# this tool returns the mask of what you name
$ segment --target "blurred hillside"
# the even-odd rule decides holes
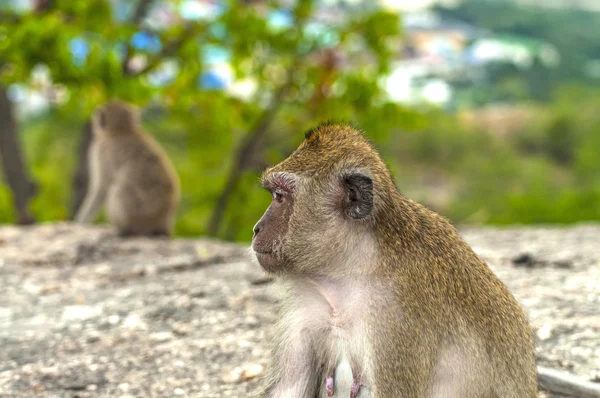
[[[600,219],[600,164],[595,151],[600,147],[600,43],[600,14],[583,2],[540,7],[533,1],[484,0],[446,1],[223,1],[95,0],[80,2],[53,0],[19,1],[0,0],[0,91],[8,100],[27,165],[39,189],[29,207],[38,221],[68,220],[76,205],[77,174],[86,123],[93,109],[109,98],[118,97],[143,107],[143,126],[163,144],[173,160],[182,181],[183,198],[177,224],[178,235],[212,234],[230,240],[249,240],[252,226],[266,207],[270,197],[257,186],[260,170],[286,157],[301,141],[303,131],[324,120],[347,120],[365,131],[380,149],[393,171],[401,191],[459,223],[566,223]],[[11,189],[0,181],[0,224],[16,221]]]

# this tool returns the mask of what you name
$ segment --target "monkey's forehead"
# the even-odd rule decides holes
[[[340,171],[346,168],[365,168],[369,169],[374,168],[378,169],[385,166],[379,154],[374,147],[360,131],[346,124],[325,123],[310,130],[305,134],[305,139],[295,152],[286,159],[266,171],[265,175],[281,172],[292,172],[299,175],[310,176]]]
[[[342,123],[326,122],[320,124],[306,132],[305,137],[304,145],[326,145],[337,142],[362,141],[366,141],[366,140],[361,131],[354,128],[348,124]]]
[[[130,104],[123,101],[117,100],[110,100],[105,103],[97,108],[97,112],[103,112],[107,114],[116,118],[122,117],[128,117],[135,118],[138,112],[138,108]]]

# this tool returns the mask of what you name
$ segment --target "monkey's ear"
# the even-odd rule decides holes
[[[345,214],[352,219],[362,219],[371,214],[373,206],[373,186],[372,179],[364,174],[356,172],[358,173],[345,174],[343,181],[345,192],[344,203],[343,203]]]

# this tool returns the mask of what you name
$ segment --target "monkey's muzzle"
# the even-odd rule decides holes
[[[274,252],[270,251],[260,251],[254,250],[254,253],[259,263],[264,270],[268,272],[275,272],[276,269],[280,262]]]

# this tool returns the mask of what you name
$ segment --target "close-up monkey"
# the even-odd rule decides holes
[[[461,237],[446,219],[403,196],[395,186],[391,173],[374,147],[360,132],[346,125],[324,124],[306,133],[305,140],[292,155],[263,173],[262,184],[273,196],[272,202],[254,229],[252,248],[261,266],[276,278],[284,290],[264,398],[374,397],[389,398],[439,397],[443,398],[534,398],[537,393],[533,335],[523,311],[508,289]]]
[[[155,140],[145,133],[140,123],[140,117],[137,108],[120,101],[114,100],[105,104],[94,112],[92,120],[93,139],[89,151],[89,170],[90,184],[82,205],[74,219],[78,222],[91,222],[105,203],[109,222],[121,236],[136,235],[171,235],[180,194],[178,177],[166,154]]]

